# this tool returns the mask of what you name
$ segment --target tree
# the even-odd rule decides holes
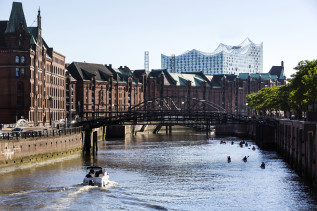
[[[294,75],[293,73],[292,78],[290,81],[290,88],[291,90],[290,95],[291,107],[296,111],[298,116],[300,117],[302,113],[308,110],[309,106],[312,106],[313,110],[317,109],[315,105],[317,102],[317,60],[310,61],[306,60],[298,63],[298,65],[294,69],[298,70]]]

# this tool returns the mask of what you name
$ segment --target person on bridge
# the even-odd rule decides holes
[[[250,156],[247,157],[246,155],[242,160],[245,162],[247,162],[247,158]]]

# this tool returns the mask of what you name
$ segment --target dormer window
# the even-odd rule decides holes
[[[21,63],[24,64],[25,62],[25,57],[23,56],[21,56]]]
[[[16,56],[15,59],[15,63],[18,64],[19,64],[20,61],[19,56]]]

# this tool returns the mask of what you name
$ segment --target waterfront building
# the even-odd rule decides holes
[[[221,43],[214,52],[210,53],[202,52],[194,49],[177,56],[173,55],[171,56],[167,56],[161,53],[161,68],[164,69],[171,73],[190,72],[202,72],[207,75],[224,74],[234,74],[238,75],[240,73],[263,73],[263,43],[259,44],[255,44],[247,37],[241,44],[234,46],[226,45]]]
[[[172,73],[169,72],[165,69],[152,70],[148,75],[146,83],[146,94],[145,100],[150,101],[154,98],[170,96],[174,96],[201,99],[215,104],[225,109],[229,113],[236,113],[245,114],[250,113],[247,106],[246,96],[251,93],[257,92],[262,88],[280,85],[284,85],[286,81],[283,74],[284,66],[273,66],[272,69],[277,71],[271,71],[272,74],[268,73],[239,73],[238,75],[230,74],[206,75],[202,72],[194,72]]]
[[[121,66],[118,68],[113,68],[112,65],[105,65],[113,74],[115,89],[114,103],[116,111],[126,111],[130,109],[134,106],[144,101],[144,80],[146,75],[145,73],[145,69],[141,70],[137,70],[135,71],[131,70],[126,66]]]
[[[75,92],[77,104],[76,112],[79,118],[83,117],[86,118],[102,117],[109,116],[111,112],[115,113],[129,110],[132,107],[144,101],[143,86],[143,82],[146,75],[144,70],[131,71],[127,66],[117,68],[113,68],[111,64],[107,65],[77,62],[73,62],[66,68],[73,79],[69,81],[75,84]],[[68,99],[72,98],[70,90],[67,94]],[[67,112],[71,114],[71,106],[69,106]],[[82,116],[84,112],[86,116]],[[75,104],[73,100],[73,107]]]
[[[52,125],[57,121],[65,118],[65,56],[53,50],[45,41],[42,36],[41,19],[40,9],[38,12],[37,19],[37,27],[28,27],[25,18],[21,2],[13,2],[10,17],[8,21],[0,21],[0,94],[1,98],[0,103],[0,123],[14,123],[18,119],[22,118],[27,119],[30,125]]]
[[[76,115],[78,115],[76,111],[77,106],[76,102],[76,78],[75,80],[67,70],[66,72],[66,111],[66,119],[69,124],[70,122],[71,124],[72,120],[76,120]]]
[[[238,75],[230,74],[206,75],[202,72],[193,72],[171,73],[164,69],[154,69],[148,73],[144,70],[131,70],[126,66],[113,69],[112,65],[107,65],[87,63],[74,62],[67,67],[68,71],[71,76],[69,83],[73,83],[76,87],[71,91],[67,92],[67,100],[70,102],[66,112],[71,113],[71,108],[73,108],[77,115],[84,118],[109,116],[111,111],[112,115],[127,111],[137,105],[144,102],[151,101],[156,98],[171,97],[175,97],[180,99],[183,97],[205,100],[223,108],[229,113],[237,113],[246,114],[251,112],[247,107],[246,96],[251,93],[256,92],[263,88],[285,84],[284,70],[284,66],[273,66],[269,73],[239,73]],[[76,90],[76,94],[77,106],[75,110],[76,101],[70,100],[75,98],[70,94]],[[174,102],[178,104],[183,102]],[[86,113],[84,117],[82,113]],[[67,90],[72,88],[65,88]]]

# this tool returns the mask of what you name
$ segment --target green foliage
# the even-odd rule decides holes
[[[298,64],[294,69],[298,70],[294,75],[293,73],[292,78],[290,81],[291,92],[290,93],[290,101],[292,108],[298,112],[308,111],[309,106],[312,106],[312,109],[315,110],[315,105],[317,102],[317,60],[310,61],[306,60],[298,63]]]
[[[306,60],[298,63],[298,64],[294,69],[299,70],[294,74],[293,74],[289,84],[282,86],[266,88],[261,89],[259,92],[250,94],[247,97],[248,106],[257,110],[265,111],[280,110],[285,111],[294,110],[300,116],[302,112],[307,111],[310,107],[312,110],[316,110],[317,98],[317,60],[310,61]]]

